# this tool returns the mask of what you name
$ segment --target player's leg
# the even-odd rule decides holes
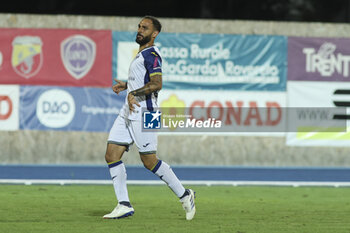
[[[180,198],[184,195],[186,190],[185,189],[173,171],[167,163],[157,158],[156,154],[147,154],[147,152],[140,152],[140,156],[143,163],[146,168],[151,171],[164,181],[175,194],[177,196]]]
[[[154,132],[142,132],[141,123],[134,120],[131,125],[132,129],[130,131],[133,139],[135,143],[138,148],[141,160],[146,168],[151,171],[155,174],[166,183],[173,192],[180,198],[185,194],[185,189],[179,180],[170,167],[167,163],[158,159],[156,155],[157,145],[157,134]]]
[[[131,126],[130,133],[133,140],[138,148],[142,162],[143,162],[144,166],[155,174],[167,184],[168,186],[180,199],[186,212],[186,219],[191,220],[195,214],[194,197],[194,192],[191,190],[185,190],[185,189],[173,171],[167,163],[158,159],[156,155],[157,145],[157,134],[154,132],[142,132],[142,126],[141,122],[136,121],[132,121]]]
[[[190,220],[194,217],[196,209],[194,201],[195,195],[194,191],[190,189],[185,189],[169,165],[165,162],[157,158],[156,154],[149,154],[146,152],[140,152],[140,156],[143,163],[146,168],[151,171],[155,174],[168,185],[168,186],[175,194],[180,200],[186,212],[186,220]]]
[[[124,152],[125,152],[126,148],[125,146],[115,145],[117,144],[108,143],[105,158],[108,165],[114,188],[118,203],[123,204],[130,206],[130,202],[129,200],[126,182],[127,176],[125,166],[121,159]]]
[[[126,182],[127,176],[125,166],[121,159],[125,151],[127,151],[129,146],[132,142],[132,140],[127,129],[125,119],[119,116],[115,121],[109,135],[105,159],[108,164],[109,169],[118,203],[117,207],[110,213],[103,216],[105,218],[121,218],[129,216],[133,214],[134,210],[131,205],[129,200]]]

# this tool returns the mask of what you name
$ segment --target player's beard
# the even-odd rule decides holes
[[[136,38],[136,42],[141,46],[145,45],[146,44],[151,41],[151,35],[147,36],[144,36],[140,35],[141,37],[139,40],[137,36],[140,34],[137,34]]]

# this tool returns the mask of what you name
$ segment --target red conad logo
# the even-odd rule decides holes
[[[7,96],[4,96],[0,95],[0,120],[5,120],[9,118],[12,112],[12,109],[13,107],[11,99]],[[4,109],[4,107],[3,107],[6,102],[8,106],[8,108],[6,110],[8,111],[4,113],[3,114],[2,109]]]
[[[264,107],[258,107],[257,101],[251,101],[247,104],[250,106],[243,108],[243,101],[236,101],[236,106],[234,107],[232,101],[225,101],[225,104],[218,101],[212,101],[206,106],[205,102],[200,100],[196,100],[191,104],[190,108],[189,113],[192,117],[202,121],[206,119],[213,118],[214,112],[217,113],[215,118],[222,121],[226,125],[232,125],[232,124],[249,126],[254,124],[258,126],[274,126],[280,123],[282,118],[282,110],[280,106],[277,102],[266,102]],[[272,112],[275,112],[275,115],[273,116]]]

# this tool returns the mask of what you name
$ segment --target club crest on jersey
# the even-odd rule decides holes
[[[89,72],[93,65],[95,60],[96,54],[96,46],[95,42],[86,36],[82,35],[74,35],[67,38],[61,42],[61,58],[65,68],[71,76],[78,80],[82,78]]]
[[[154,61],[153,68],[154,69],[160,69],[161,67],[161,62],[159,58],[157,56]]]
[[[12,45],[12,52],[11,63],[13,68],[16,73],[22,77],[27,78],[27,79],[37,74],[41,68],[43,60],[42,47],[43,44],[41,38],[37,36],[18,36],[13,39]]]

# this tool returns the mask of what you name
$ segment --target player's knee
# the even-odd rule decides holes
[[[112,162],[114,162],[110,160],[112,160],[112,157],[108,151],[108,149],[105,154],[105,160],[107,163]]]
[[[154,166],[155,165],[154,161],[150,160],[147,160],[143,159],[142,161],[145,168],[148,168],[146,169],[151,170]]]
[[[105,159],[107,163],[114,162],[120,160],[122,156],[125,149],[125,148],[112,145],[108,144],[107,149],[105,155]]]
[[[146,169],[151,170],[152,168],[151,164],[146,162],[143,163],[143,164]]]

